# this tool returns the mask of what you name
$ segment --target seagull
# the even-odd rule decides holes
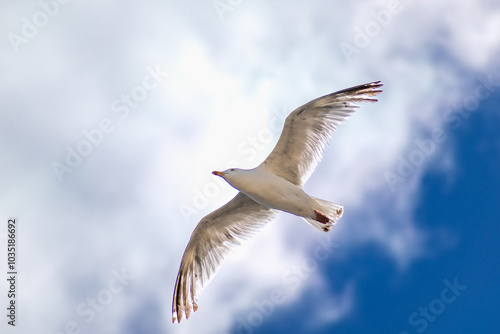
[[[313,100],[296,109],[286,118],[282,132],[276,146],[267,158],[258,167],[251,169],[230,168],[224,171],[214,171],[213,174],[222,178],[239,191],[235,197],[220,208],[204,217],[195,228],[183,255],[176,281],[173,295],[172,322],[180,322],[184,314],[187,320],[192,312],[198,310],[198,298],[200,293],[219,268],[223,259],[236,246],[240,245],[240,241],[251,236],[275,217],[279,210],[301,217],[321,232],[329,232],[343,214],[343,206],[310,196],[303,191],[303,186],[321,159],[325,146],[338,125],[342,124],[362,103],[378,101],[373,97],[381,92],[382,83],[378,81],[338,91]]]

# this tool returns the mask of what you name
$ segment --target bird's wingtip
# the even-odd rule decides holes
[[[176,323],[174,322],[180,323],[180,322],[182,318],[182,313],[175,311],[172,314],[172,323]]]
[[[367,88],[371,91],[369,92],[372,93],[375,95],[381,92],[382,92],[382,90],[377,88],[381,88],[383,85],[384,84],[380,81],[376,81],[360,86],[363,87]]]

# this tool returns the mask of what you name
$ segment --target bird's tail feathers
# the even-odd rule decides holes
[[[327,232],[331,230],[331,229],[343,215],[343,207],[340,205],[320,199],[312,197],[315,202],[313,206],[314,212],[315,210],[316,217],[312,218],[304,217],[305,220],[312,226],[322,232]]]

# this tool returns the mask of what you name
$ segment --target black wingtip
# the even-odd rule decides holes
[[[354,94],[357,95],[361,95],[374,96],[383,91],[376,88],[378,88],[383,86],[384,85],[380,81],[376,81],[374,82],[368,83],[348,88],[333,93],[330,95],[342,94],[346,95],[350,95]]]

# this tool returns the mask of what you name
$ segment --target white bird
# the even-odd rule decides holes
[[[239,192],[231,201],[202,219],[195,228],[182,258],[174,289],[172,311],[172,321],[180,322],[184,314],[188,319],[192,311],[198,310],[197,300],[201,291],[218,269],[224,257],[234,247],[240,244],[240,239],[245,239],[252,235],[274,217],[278,210],[287,212],[303,218],[314,227],[327,233],[343,214],[343,206],[309,196],[302,188],[322,156],[325,146],[337,127],[354,112],[360,103],[378,101],[372,97],[380,93],[381,82],[377,81],[343,90],[315,99],[293,111],[286,119],[282,133],[275,147],[265,161],[255,168],[247,170],[232,168],[222,172],[214,171],[213,174],[223,178]]]

